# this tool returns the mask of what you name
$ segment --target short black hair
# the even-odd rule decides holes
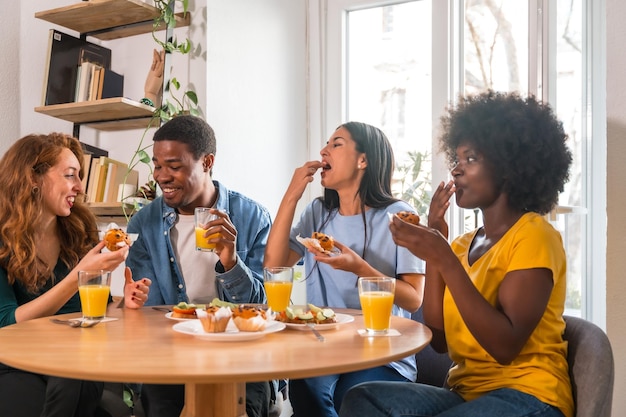
[[[153,139],[154,142],[161,141],[175,141],[187,144],[191,152],[196,160],[207,154],[216,154],[216,140],[214,132],[210,125],[203,119],[197,116],[187,115],[181,115],[173,118],[160,127],[155,133]]]
[[[454,165],[456,158],[456,150],[459,145],[468,145],[480,152],[492,167],[494,176],[503,180],[502,191],[507,194],[510,206],[521,210],[546,214],[557,204],[559,195],[569,178],[569,170],[572,160],[572,155],[566,144],[567,137],[562,124],[557,118],[549,105],[540,102],[532,96],[524,99],[517,93],[503,93],[490,90],[477,95],[461,97],[456,105],[448,109],[447,114],[442,117],[442,131],[440,139],[441,150],[445,153],[450,165]]]

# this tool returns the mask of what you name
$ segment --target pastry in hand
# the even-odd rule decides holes
[[[304,238],[299,235],[295,239],[308,249],[311,250],[321,252],[329,256],[336,255],[341,253],[339,249],[334,245],[334,239],[329,235],[319,232],[313,232],[312,237],[308,238]]]
[[[401,211],[395,214],[402,220],[409,223],[414,225],[418,225],[420,221],[420,219],[419,215],[413,212],[407,211]]]
[[[332,251],[332,250],[334,246],[334,239],[329,235],[319,232],[314,232],[313,231],[312,236],[313,239],[317,239],[321,247],[326,251]]]
[[[117,228],[113,228],[106,231],[104,237],[106,244],[107,249],[111,251],[116,251],[122,247],[131,245],[131,240],[124,230]]]

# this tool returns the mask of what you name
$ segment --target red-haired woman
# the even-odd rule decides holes
[[[100,252],[106,244],[98,239],[96,219],[83,202],[81,178],[84,172],[82,147],[77,139],[61,134],[30,135],[20,139],[11,146],[0,161],[0,265],[0,327],[40,317],[81,311],[77,279],[78,270],[113,270],[125,260],[128,254],[128,247],[112,252]],[[102,392],[102,383],[69,379],[35,374],[0,364],[0,415],[16,417],[92,417]],[[149,281],[125,284],[125,303],[128,308],[141,307],[148,291]],[[41,349],[46,349],[44,340]]]

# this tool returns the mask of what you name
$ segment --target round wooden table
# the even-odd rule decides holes
[[[337,329],[324,331],[325,342],[319,342],[311,332],[286,329],[252,341],[214,342],[190,335],[176,332],[172,328],[176,322],[165,317],[165,313],[148,307],[139,310],[109,309],[109,316],[119,319],[101,323],[91,328],[73,328],[53,323],[46,317],[0,328],[0,363],[37,373],[78,379],[102,381],[185,384],[185,405],[181,417],[232,417],[245,416],[245,383],[275,379],[301,378],[353,371],[381,365],[416,353],[428,344],[431,338],[431,331],[419,322],[392,316],[392,327],[400,332],[401,336],[362,337],[356,331],[363,327],[362,316],[356,314],[354,322],[341,324]],[[69,314],[63,318],[76,317],[80,314]]]

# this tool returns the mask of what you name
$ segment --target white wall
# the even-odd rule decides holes
[[[0,67],[0,124],[2,127],[2,132],[0,135],[0,153],[2,155],[12,141],[20,135],[20,125],[19,121],[20,109],[18,105],[20,101],[19,86],[17,82],[20,69],[19,61],[20,51],[20,44],[19,40],[20,32],[20,7],[5,7],[11,10],[8,18],[3,18],[4,22],[0,27],[0,39],[4,40],[3,56],[2,59],[3,63]],[[0,3],[3,8],[8,5]]]
[[[274,214],[295,168],[305,162],[307,155],[306,131],[305,2],[290,0],[208,0],[207,91],[206,116],[217,135],[217,148],[215,178],[261,202]]]

